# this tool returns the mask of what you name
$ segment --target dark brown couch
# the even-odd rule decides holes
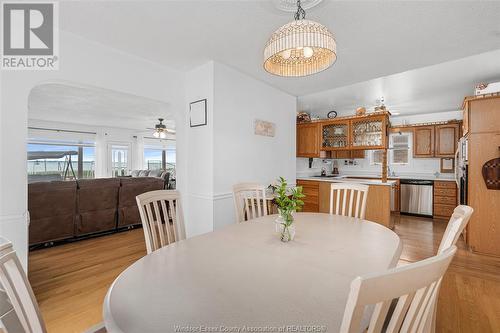
[[[139,212],[136,201],[136,196],[143,193],[164,188],[164,182],[162,178],[144,177],[140,177],[136,178],[121,178],[121,186],[119,191],[118,210],[118,227],[121,227],[133,225],[141,223]]]
[[[78,181],[77,202],[77,210],[78,214],[76,220],[76,236],[81,236],[86,234],[112,230],[116,228],[117,222],[118,193],[120,188],[120,179],[116,178],[110,178],[108,179],[86,179]]]
[[[76,182],[54,181],[47,182],[33,183],[28,185],[28,207],[30,214],[29,236],[30,244],[49,242],[73,237],[75,230],[76,200],[77,192]]]
[[[163,178],[141,177],[139,178],[108,178],[73,181],[59,181],[41,182],[28,184],[28,209],[30,213],[29,240],[30,245],[42,244],[67,239],[77,239],[88,235],[117,230],[124,227],[141,224],[140,218],[135,198],[139,194],[164,188],[164,182]]]

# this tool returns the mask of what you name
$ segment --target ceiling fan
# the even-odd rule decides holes
[[[147,128],[153,130],[154,130],[153,135],[156,138],[165,139],[168,133],[174,134],[176,133],[175,130],[169,129],[167,129],[165,124],[163,124],[164,119],[162,118],[158,118],[159,123],[154,126],[156,127],[152,128]]]

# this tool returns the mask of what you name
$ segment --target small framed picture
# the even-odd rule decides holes
[[[441,173],[453,173],[454,171],[454,165],[455,161],[454,158],[441,158],[440,169],[441,169]]]
[[[190,127],[196,127],[203,126],[207,125],[207,99],[204,99],[196,101],[190,103]]]

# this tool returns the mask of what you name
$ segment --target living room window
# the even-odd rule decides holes
[[[171,178],[175,179],[176,159],[176,141],[167,139],[168,140],[162,140],[161,145],[153,144],[148,144],[144,146],[144,169],[153,170],[165,170],[169,172]]]
[[[148,170],[165,170],[166,168],[166,152],[164,149],[152,148],[145,148],[144,151],[144,168]]]
[[[43,142],[38,141],[36,142],[29,142],[27,148],[28,153],[27,170],[29,183],[43,181],[95,178],[95,145],[90,143],[86,144],[47,141]]]

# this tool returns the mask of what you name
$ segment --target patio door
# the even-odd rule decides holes
[[[131,168],[130,151],[130,145],[128,144],[112,143],[108,145],[108,154],[109,158],[108,169],[108,174],[112,177],[129,176]]]

